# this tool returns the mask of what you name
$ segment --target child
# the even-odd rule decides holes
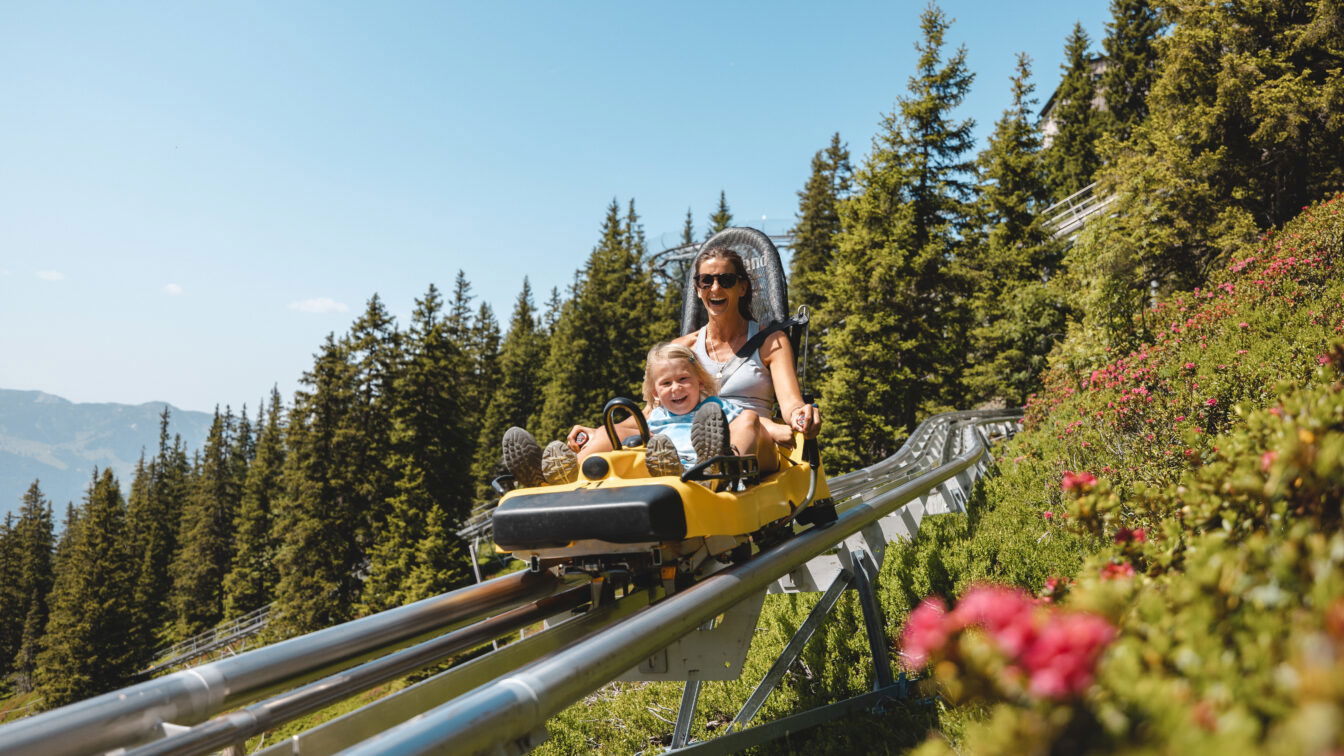
[[[694,353],[687,347],[667,342],[655,346],[648,354],[643,388],[644,412],[651,435],[646,448],[646,465],[653,476],[678,475],[701,459],[733,454],[735,449],[756,450],[759,424],[756,413],[714,395],[717,385],[695,358]],[[606,433],[596,433],[585,443],[553,441],[543,451],[528,432],[520,428],[511,428],[505,433],[503,445],[504,462],[519,483],[526,486],[571,482],[577,478],[579,459],[595,452],[612,450]],[[638,432],[636,422],[631,418],[616,426],[622,436]],[[777,459],[761,460],[763,472],[777,468]]]
[[[733,453],[729,441],[757,423],[753,412],[746,412],[733,402],[715,396],[717,385],[700,364],[689,348],[668,342],[657,345],[647,355],[643,397],[646,403],[645,413],[651,435],[646,451],[646,464],[652,476],[677,475],[700,460]],[[755,449],[754,442],[746,448]]]

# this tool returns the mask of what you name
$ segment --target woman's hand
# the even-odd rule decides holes
[[[578,452],[591,441],[590,440],[597,437],[597,428],[575,425],[566,437],[566,443],[571,450]]]
[[[789,425],[792,429],[802,433],[807,439],[815,438],[819,432],[821,424],[819,408],[813,404],[802,404],[795,408],[788,417]]]

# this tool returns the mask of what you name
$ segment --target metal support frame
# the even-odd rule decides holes
[[[693,679],[686,681],[670,747],[674,749],[683,747],[689,740],[690,730],[703,680]]]
[[[808,641],[835,606],[844,590],[853,582],[853,574],[843,568],[839,574],[794,634],[779,657],[750,695],[725,732],[741,729],[752,719],[801,653]]]
[[[711,740],[694,743],[680,749],[665,753],[692,754],[699,756],[718,756],[736,753],[752,746],[759,745],[829,722],[856,711],[880,709],[886,702],[898,700],[904,696],[899,683],[894,686],[870,692],[752,728],[726,734]]]
[[[904,674],[893,678],[883,615],[875,593],[877,567],[870,553],[862,548],[847,553],[849,566],[842,569],[805,620],[792,637],[779,657],[750,695],[737,715],[720,736],[706,741],[687,744],[690,722],[700,685],[698,681],[688,682],[669,753],[704,753],[727,754],[754,745],[758,745],[818,725],[861,708],[880,708],[884,701],[906,698],[910,692]],[[823,620],[831,613],[843,592],[851,586],[859,593],[875,672],[874,689],[869,693],[753,728],[742,729],[759,711],[771,692],[776,688]]]
[[[893,686],[893,681],[884,620],[875,590],[877,569],[868,551],[857,550],[850,553],[853,566],[854,582],[860,598],[875,672],[874,690],[879,690]]]

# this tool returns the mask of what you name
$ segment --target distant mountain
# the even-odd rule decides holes
[[[170,417],[170,434],[179,434],[189,450],[201,449],[213,417],[210,413],[184,411],[158,401],[137,405],[102,403],[75,403],[43,392],[0,389],[0,516],[20,508],[20,500],[35,478],[39,480],[42,491],[54,503],[58,528],[67,502],[81,502],[94,468],[112,468],[124,491],[128,491],[134,467],[143,449],[147,457],[154,455],[158,446],[159,416],[167,405]]]

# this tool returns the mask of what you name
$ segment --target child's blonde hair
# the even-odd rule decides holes
[[[667,362],[685,362],[692,373],[698,379],[701,388],[699,400],[717,394],[719,388],[717,382],[701,365],[690,348],[671,342],[663,342],[654,346],[649,352],[646,359],[646,368],[643,386],[643,397],[647,407],[657,407],[656,392],[650,368],[656,363]]]

